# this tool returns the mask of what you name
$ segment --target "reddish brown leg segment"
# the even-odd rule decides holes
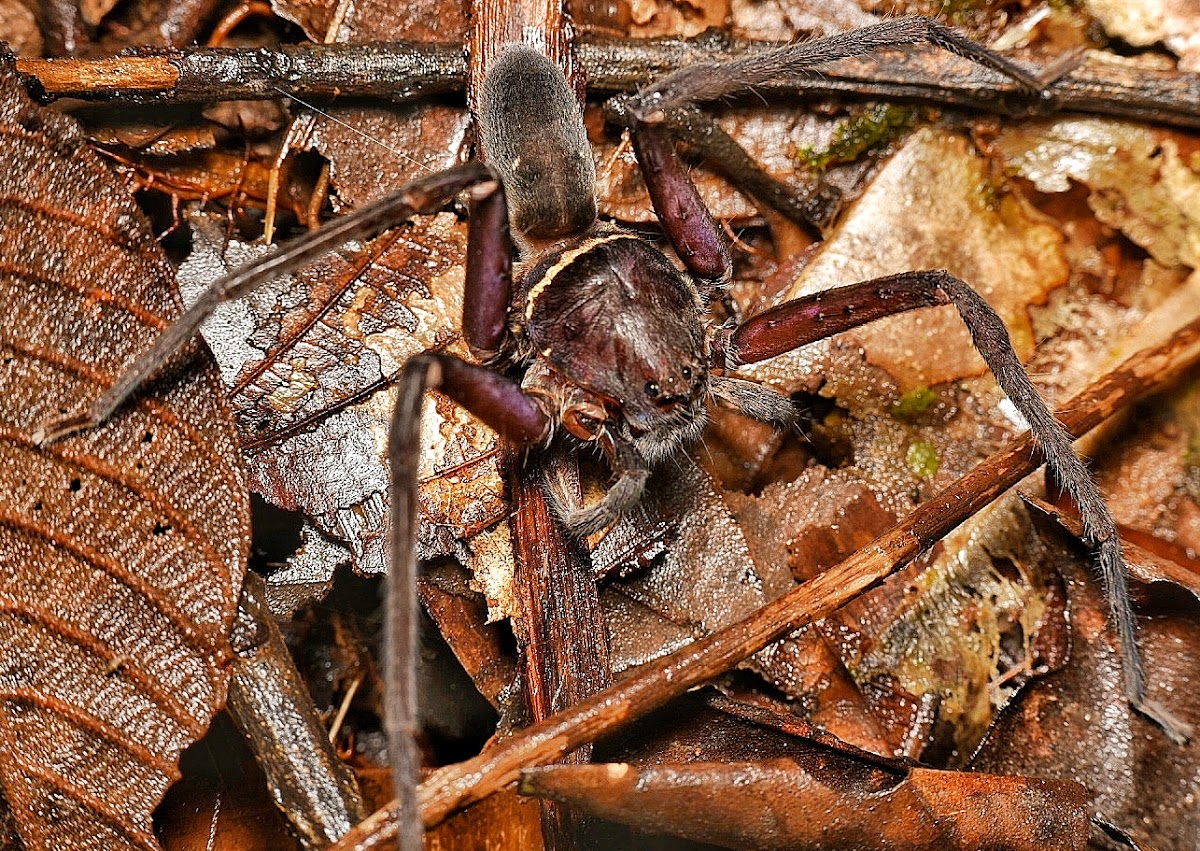
[[[500,352],[506,337],[508,312],[512,298],[512,250],[506,197],[501,183],[497,180],[476,186],[472,193],[471,213],[469,228],[462,324],[464,335],[474,356],[485,362],[492,361]]]
[[[1110,616],[1120,640],[1127,696],[1132,706],[1160,725],[1174,740],[1183,741],[1190,733],[1188,726],[1145,697],[1145,678],[1136,641],[1135,621],[1126,583],[1126,567],[1114,519],[1082,460],[1075,453],[1070,439],[1036,391],[1013,348],[1006,327],[986,301],[961,280],[942,270],[904,273],[838,288],[789,302],[748,320],[732,332],[723,351],[727,366],[759,361],[882,317],[925,306],[953,303],[969,329],[974,344],[1014,405],[1025,418],[1046,459],[1046,463],[1075,500],[1083,522],[1086,543],[1095,547],[1110,605]]]
[[[832,187],[813,180],[809,185],[791,186],[773,177],[760,165],[707,113],[690,103],[664,110],[662,123],[666,133],[678,144],[703,159],[705,163],[725,176],[736,187],[752,197],[756,201],[775,210],[801,226],[822,230],[830,223],[840,203],[840,194]],[[615,97],[606,104],[606,118],[620,125],[629,126],[635,122],[630,108],[637,104]]]
[[[728,279],[732,269],[730,257],[713,220],[678,158],[670,138],[660,125],[635,121],[631,125],[634,148],[654,207],[666,234],[687,268],[695,275],[706,280],[722,282]]]
[[[757,362],[881,318],[919,308],[950,303],[950,297],[940,288],[937,277],[946,273],[913,272],[840,287],[790,301],[748,319],[730,335],[725,354],[729,366]]]
[[[438,389],[450,396],[510,440],[524,445],[544,439],[551,426],[550,420],[516,382],[504,376],[446,355],[425,355],[407,362],[399,383],[399,397],[393,414],[389,436],[389,461],[391,473],[391,562],[388,582],[386,723],[395,788],[401,811],[399,847],[403,851],[420,851],[423,847],[423,831],[415,795],[419,774],[419,760],[415,737],[417,723],[415,669],[418,638],[417,634],[416,547],[418,528],[417,475],[420,456],[420,427],[422,400],[427,389]]]

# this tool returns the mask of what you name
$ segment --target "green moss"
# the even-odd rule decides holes
[[[905,393],[890,409],[891,416],[901,421],[910,422],[929,410],[937,400],[937,396],[928,386],[922,386]]]
[[[849,118],[835,129],[831,145],[824,151],[819,151],[807,146],[801,148],[797,154],[800,161],[811,171],[818,174],[835,164],[851,162],[870,150],[884,146],[898,137],[914,123],[916,112],[912,109],[884,103],[874,103],[859,115]]]
[[[1190,431],[1188,436],[1187,447],[1185,452],[1184,463],[1189,466],[1196,467],[1200,467],[1200,433],[1194,431]]]
[[[940,458],[936,449],[930,441],[918,440],[910,444],[906,456],[906,461],[910,469],[914,474],[923,478],[930,479],[935,476],[940,466]]]

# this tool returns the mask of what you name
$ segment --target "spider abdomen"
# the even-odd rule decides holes
[[[487,74],[480,93],[479,120],[482,148],[490,164],[500,173],[508,196],[512,228],[518,237],[535,240],[550,240],[586,231],[596,218],[595,168],[578,101],[559,68],[534,49],[515,43],[500,53]]]

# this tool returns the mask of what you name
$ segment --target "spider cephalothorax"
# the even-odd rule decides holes
[[[545,410],[579,440],[598,441],[616,472],[640,484],[653,465],[697,436],[705,420],[705,398],[709,388],[703,304],[694,286],[653,246],[636,235],[601,226],[586,237],[545,253],[530,269],[520,289],[513,323],[531,360],[522,385],[526,392],[545,403]],[[562,513],[571,529],[585,533],[614,518],[637,494],[616,505],[581,517],[568,510]]]

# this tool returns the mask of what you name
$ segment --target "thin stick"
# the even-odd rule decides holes
[[[18,59],[17,66],[44,96],[175,103],[278,98],[278,89],[306,98],[371,97],[397,101],[464,89],[468,69],[459,44],[393,42],[368,45],[292,45],[279,48],[159,50],[103,59]],[[761,90],[791,94],[919,100],[1004,114],[1020,113],[1045,106],[1040,99],[1022,93],[1020,85],[987,69],[972,66],[931,46],[915,46],[906,50],[840,60],[822,65],[818,74],[783,84],[765,83]],[[1060,110],[1134,118],[1169,126],[1200,127],[1200,75],[1140,66],[1094,51],[1049,87]],[[705,34],[695,39],[600,39],[576,41],[576,55],[593,94],[626,92],[693,63],[721,63],[779,46]]]
[[[490,748],[471,760],[442,768],[427,779],[418,790],[422,818],[427,827],[438,824],[453,812],[514,782],[521,768],[549,763],[568,752],[637,719],[684,692],[721,673],[795,629],[827,615],[903,566],[1038,467],[1042,460],[1027,433],[911,513],[903,522],[839,565],[766,606],[747,619],[647,665],[621,683]],[[1167,385],[1200,359],[1200,319],[1196,319],[1158,344],[1133,356],[1068,402],[1059,418],[1069,432],[1077,437],[1104,421],[1119,408]],[[390,806],[375,813],[339,841],[330,851],[363,851],[384,847],[395,837],[395,809]]]

